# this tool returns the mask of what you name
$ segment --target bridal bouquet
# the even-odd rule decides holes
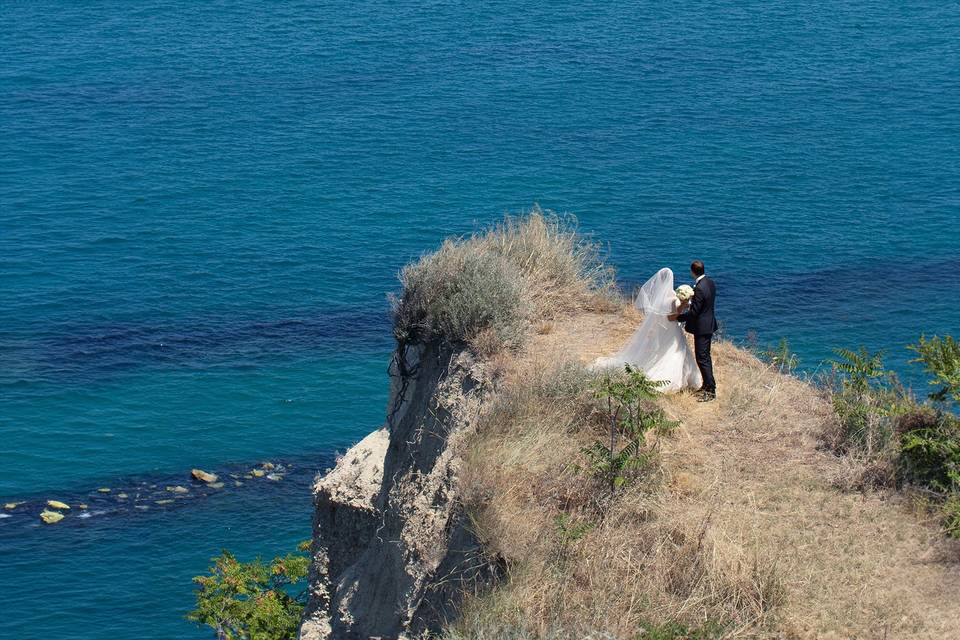
[[[676,289],[675,293],[678,299],[682,301],[686,301],[693,297],[694,293],[693,288],[688,285],[682,285]]]

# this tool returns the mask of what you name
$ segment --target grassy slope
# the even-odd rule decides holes
[[[706,620],[724,622],[727,636],[847,638],[955,638],[960,628],[960,549],[889,494],[842,493],[833,481],[844,472],[842,460],[817,449],[817,437],[831,406],[811,386],[777,374],[746,352],[726,343],[717,344],[714,356],[720,396],[717,402],[699,405],[688,393],[663,398],[663,407],[683,425],[663,443],[659,477],[635,486],[600,511],[590,505],[592,489],[570,465],[579,461],[579,448],[604,431],[595,419],[583,415],[581,405],[543,397],[528,389],[548,383],[564,360],[586,363],[620,348],[640,320],[630,309],[606,313],[580,312],[541,326],[520,357],[502,356],[491,362],[502,373],[501,393],[514,396],[497,407],[467,460],[464,476],[479,532],[510,567],[510,579],[493,593],[470,602],[454,633],[474,637],[582,636],[593,631],[633,638],[650,623],[678,620],[696,627]],[[562,511],[596,526],[581,539],[563,544],[553,518]]]

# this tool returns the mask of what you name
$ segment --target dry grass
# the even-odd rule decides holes
[[[489,356],[505,347],[519,347],[528,335],[531,323],[544,322],[575,309],[592,308],[609,308],[616,298],[612,271],[601,262],[598,246],[577,233],[574,221],[536,208],[529,215],[507,218],[484,233],[465,238],[446,240],[438,250],[405,267],[401,273],[402,293],[392,300],[395,336],[402,342],[425,342],[440,339],[453,343],[470,343],[480,355]]]
[[[683,423],[675,435],[662,442],[659,466],[646,479],[611,500],[574,466],[582,461],[579,451],[603,428],[586,389],[584,364],[618,349],[636,326],[637,314],[627,309],[604,313],[586,311],[553,320],[550,331],[533,331],[525,354],[500,358],[501,385],[487,409],[462,473],[465,497],[477,530],[491,552],[505,559],[507,579],[490,593],[470,599],[449,637],[494,638],[633,638],[652,625],[678,620],[695,628],[710,620],[724,624],[722,637],[819,638],[947,638],[960,627],[960,603],[952,594],[960,593],[960,550],[883,493],[851,494],[838,491],[833,484],[844,472],[842,460],[817,449],[817,437],[831,412],[830,403],[804,382],[782,375],[727,342],[714,348],[720,395],[715,403],[699,404],[687,393],[662,398],[663,409]],[[566,536],[555,518],[566,513],[572,526],[590,523],[580,536]]]

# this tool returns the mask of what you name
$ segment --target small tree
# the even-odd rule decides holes
[[[773,365],[779,368],[780,372],[790,374],[798,368],[800,363],[799,357],[793,352],[787,339],[783,337],[776,347],[768,347],[762,355]]]
[[[193,580],[200,587],[195,590],[196,608],[187,615],[187,619],[214,629],[218,640],[291,640],[295,637],[306,599],[305,580],[310,560],[303,555],[293,554],[276,558],[268,565],[259,558],[251,562],[239,562],[231,552],[224,550],[220,556],[214,558],[209,575],[197,576]],[[299,548],[303,551],[309,543],[302,543]]]
[[[926,372],[932,377],[928,384],[940,387],[930,395],[931,399],[943,403],[960,403],[960,346],[951,335],[941,338],[936,336],[928,340],[922,334],[918,343],[907,347],[919,356],[910,362],[923,364]]]
[[[618,376],[605,372],[593,385],[594,397],[605,402],[610,438],[606,441],[597,440],[582,450],[587,459],[591,474],[604,480],[612,493],[640,474],[648,466],[655,451],[646,445],[646,433],[665,434],[677,426],[677,422],[668,420],[662,410],[654,406],[653,401],[660,395],[658,390],[666,381],[652,381],[641,371],[625,364],[624,373]]]

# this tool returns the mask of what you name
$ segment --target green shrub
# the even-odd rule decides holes
[[[830,438],[832,447],[841,453],[855,452],[864,454],[869,458],[884,454],[893,438],[895,417],[901,412],[903,398],[898,385],[891,373],[883,368],[883,353],[871,354],[864,346],[857,351],[835,348],[838,359],[830,362],[839,381],[839,387],[835,389],[832,398],[839,429]]]
[[[932,403],[920,403],[902,389],[894,376],[883,369],[882,354],[871,354],[862,347],[859,351],[837,350],[840,360],[834,362],[834,370],[840,377],[839,387],[834,389],[833,402],[839,426],[838,433],[829,438],[836,451],[863,454],[873,463],[879,462],[894,473],[899,484],[908,484],[927,492],[928,499],[942,511],[945,531],[952,536],[960,537],[960,421],[954,412],[960,397],[960,345],[950,336],[928,339],[922,336],[918,343],[907,347],[918,355],[912,362],[922,364],[936,390],[929,396]]]
[[[225,550],[215,559],[208,575],[194,577],[194,582],[200,586],[195,592],[196,608],[187,615],[187,619],[214,629],[218,640],[291,640],[296,637],[306,598],[305,582],[310,560],[305,555],[293,554],[276,558],[268,565],[258,559],[247,563],[239,562],[229,551]],[[302,551],[308,543],[300,545]]]
[[[587,459],[587,469],[591,475],[600,479],[608,486],[611,493],[645,473],[651,465],[656,453],[655,448],[646,444],[646,434],[651,432],[662,435],[670,432],[678,423],[667,419],[664,411],[652,403],[665,381],[651,381],[643,372],[626,365],[622,374],[614,375],[608,372],[601,375],[594,384],[594,396],[604,403],[609,430],[609,439],[596,441],[581,450]]]
[[[943,414],[939,417],[933,426],[906,431],[901,436],[899,461],[905,479],[915,484],[930,488],[938,492],[960,492],[960,422],[955,417]]]
[[[910,362],[923,364],[926,372],[932,377],[928,384],[940,387],[929,396],[937,402],[948,403],[960,403],[960,346],[953,337],[948,335],[942,338],[936,336],[928,341],[925,336],[921,336],[917,344],[907,347],[919,356]]]

